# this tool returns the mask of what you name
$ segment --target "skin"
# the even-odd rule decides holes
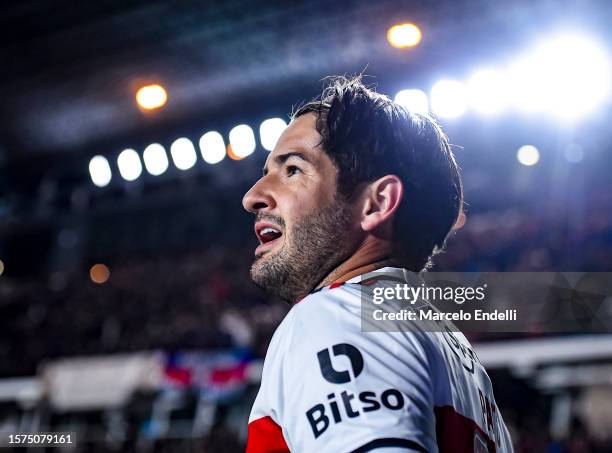
[[[392,264],[392,220],[403,196],[402,182],[394,175],[386,175],[372,182],[361,184],[348,202],[336,192],[338,171],[330,157],[318,146],[322,138],[315,128],[316,116],[311,113],[295,118],[285,130],[267,159],[264,168],[264,174],[244,196],[243,205],[246,210],[256,215],[255,232],[268,225],[282,232],[282,236],[274,241],[259,245],[255,252],[255,260],[251,269],[251,276],[256,284],[287,301],[295,302],[306,296],[313,289],[349,279],[357,275]]]

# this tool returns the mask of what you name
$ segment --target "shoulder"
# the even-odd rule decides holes
[[[323,290],[310,295],[294,306],[283,329],[283,343],[288,361],[296,363],[312,362],[314,371],[318,373],[319,357],[338,356],[340,361],[349,359],[353,363],[350,354],[355,355],[357,361],[363,361],[367,374],[378,376],[382,379],[394,375],[396,380],[403,376],[415,375],[411,370],[419,369],[428,374],[434,360],[438,357],[436,343],[431,334],[418,330],[401,332],[379,331],[365,331],[362,326],[361,297],[360,285],[346,284],[342,286]]]
[[[360,310],[360,295],[358,285],[345,284],[337,287],[327,288],[311,294],[295,305],[291,310],[291,316],[290,327],[293,332],[292,339],[298,343],[303,343],[304,338],[309,338],[317,343],[325,342],[325,341],[352,337],[361,333]]]

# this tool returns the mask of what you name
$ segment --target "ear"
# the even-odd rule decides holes
[[[372,231],[392,218],[400,203],[403,198],[403,185],[400,179],[394,175],[386,175],[369,184],[363,206],[361,222],[361,226],[364,231]]]

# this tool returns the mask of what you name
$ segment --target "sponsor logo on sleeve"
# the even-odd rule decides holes
[[[322,350],[317,353],[319,364],[323,377],[329,382],[336,384],[341,384],[351,382],[351,376],[348,370],[339,371],[334,368],[328,348]],[[345,343],[334,345],[331,349],[335,357],[343,355],[349,359],[353,374],[356,379],[362,371],[364,364],[363,356],[355,346]]]

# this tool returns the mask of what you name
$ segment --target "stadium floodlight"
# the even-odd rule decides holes
[[[534,112],[542,109],[545,103],[544,92],[540,88],[542,81],[540,80],[541,72],[537,67],[537,62],[530,58],[524,56],[512,62],[508,70],[510,85],[510,97],[513,105],[518,109],[525,112]]]
[[[154,84],[142,87],[137,91],[136,96],[137,103],[142,109],[149,110],[158,109],[167,103],[167,91],[160,85]]]
[[[415,25],[411,23],[405,23],[392,26],[387,33],[387,40],[393,47],[400,48],[412,47],[418,45],[422,38],[422,34],[419,28]]]
[[[263,148],[269,151],[273,150],[280,136],[284,130],[287,126],[287,124],[283,119],[279,118],[271,118],[263,121],[260,126],[259,130],[260,134],[260,140]]]
[[[93,184],[99,187],[103,187],[107,186],[110,182],[112,177],[112,172],[108,160],[104,156],[98,155],[92,158],[89,163],[89,170],[90,174]]]
[[[157,143],[153,143],[144,149],[143,156],[145,167],[150,174],[154,176],[158,176],[164,173],[168,167],[168,158],[165,150],[163,146]]]
[[[434,113],[440,117],[453,118],[460,116],[465,112],[467,99],[466,93],[466,89],[463,83],[455,80],[441,80],[432,87],[431,94],[431,106]]]
[[[594,40],[574,33],[565,33],[545,40],[536,45],[532,50],[515,62],[511,69],[512,80],[514,85],[514,97],[519,108],[535,111],[546,111],[565,119],[575,119],[589,113],[609,99],[612,91],[612,66],[607,51]]]
[[[394,99],[395,102],[404,107],[409,111],[423,114],[427,114],[429,111],[429,103],[427,95],[424,91],[417,89],[406,89],[398,92]]]
[[[138,154],[135,150],[131,149],[124,149],[119,155],[117,161],[120,173],[123,179],[127,181],[134,181],[141,175],[142,171],[142,166],[140,158]]]
[[[209,164],[216,164],[222,161],[226,155],[226,147],[222,135],[218,132],[214,131],[210,131],[201,136],[199,141],[200,151],[204,161]]]
[[[174,141],[171,146],[171,155],[175,166],[179,169],[184,171],[193,167],[197,160],[197,154],[193,144],[188,138],[179,138]]]
[[[256,147],[255,137],[252,128],[245,124],[240,124],[232,129],[229,134],[229,140],[233,154],[239,159],[245,158],[246,157],[253,153]]]
[[[534,166],[539,162],[540,156],[539,150],[535,146],[531,145],[524,145],[519,148],[517,152],[517,159],[522,165],[527,166]]]
[[[478,112],[486,115],[498,113],[506,107],[508,100],[508,84],[502,74],[496,70],[488,69],[484,69],[474,73],[468,81],[467,86],[468,99],[471,107]]]

